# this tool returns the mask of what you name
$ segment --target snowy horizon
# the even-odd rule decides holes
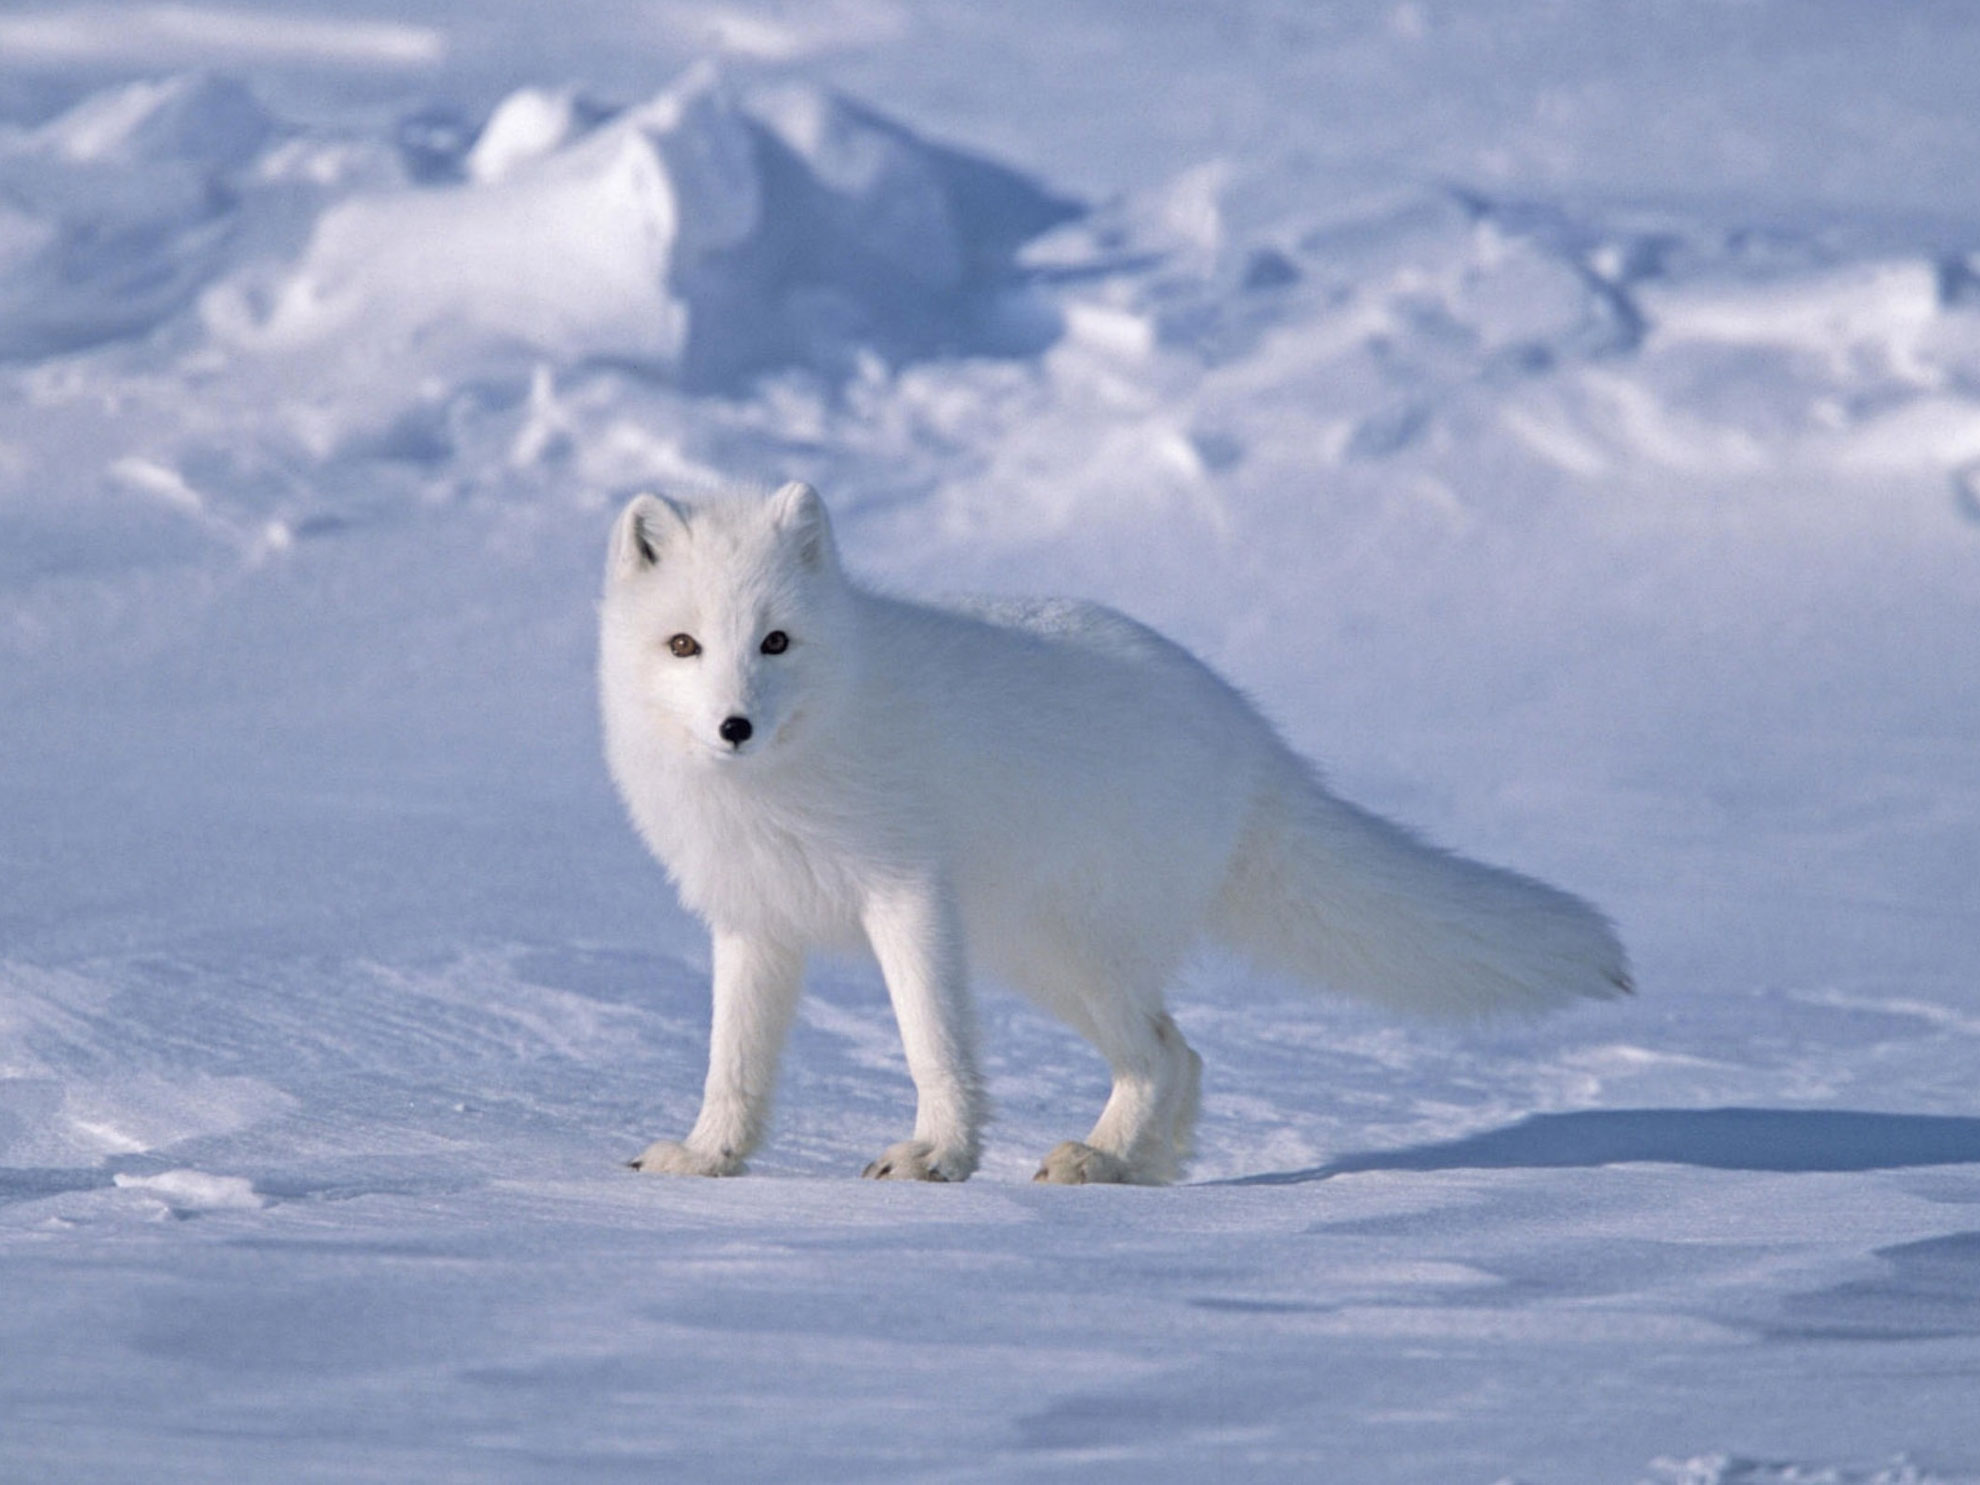
[[[1336,1479],[1542,1485],[1941,1485],[1980,1480],[1980,934],[1980,109],[1980,18],[1955,5],[1424,3],[778,3],[35,4],[0,15],[0,1276],[0,1476],[30,1478]],[[1205,954],[1173,1004],[1207,1071],[1191,1178],[1167,1190],[1048,1190],[1028,1182],[1040,1153],[1090,1123],[1107,1083],[1089,1047],[994,984],[978,987],[995,1118],[980,1174],[954,1190],[858,1181],[912,1110],[897,1031],[870,964],[813,964],[769,1144],[740,1180],[646,1179],[621,1162],[693,1119],[706,1055],[708,946],[626,824],[598,751],[593,626],[608,522],[632,491],[799,478],[824,492],[849,566],[888,590],[1065,594],[1112,603],[1189,646],[1246,691],[1342,794],[1454,848],[1584,894],[1617,920],[1641,993],[1544,1021],[1452,1028],[1386,1019]]]

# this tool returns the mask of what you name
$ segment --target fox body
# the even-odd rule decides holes
[[[1624,952],[1603,916],[1577,898],[1527,878],[1452,855],[1333,795],[1239,693],[1182,648],[1109,608],[1072,601],[921,604],[869,592],[843,572],[824,502],[795,483],[771,495],[735,494],[686,502],[642,494],[616,520],[601,611],[601,697],[608,762],[635,825],[713,937],[713,1018],[704,1106],[684,1140],[655,1142],[633,1164],[647,1172],[737,1174],[765,1134],[777,1064],[810,949],[870,949],[885,978],[919,1100],[913,1133],[866,1166],[870,1177],[963,1180],[976,1168],[985,1109],[967,981],[978,968],[1012,985],[1089,1038],[1111,1066],[1114,1089],[1092,1132],[1045,1155],[1041,1181],[1161,1183],[1177,1177],[1188,1157],[1201,1065],[1165,1009],[1165,988],[1205,934],[1274,970],[1400,1009],[1458,1015],[1544,1007],[1629,989]]]

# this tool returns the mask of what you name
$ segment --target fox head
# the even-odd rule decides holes
[[[613,527],[601,615],[601,676],[606,692],[608,730],[618,711],[645,733],[712,767],[735,767],[773,758],[825,719],[842,690],[841,674],[850,661],[849,604],[825,505],[811,486],[791,482],[766,498],[733,495],[689,503],[645,493],[630,500]]]

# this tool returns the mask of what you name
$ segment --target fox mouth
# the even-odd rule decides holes
[[[758,732],[748,738],[738,741],[703,736],[700,740],[701,751],[718,761],[729,762],[755,757],[773,745],[776,740],[774,736]]]

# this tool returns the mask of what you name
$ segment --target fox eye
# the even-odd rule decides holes
[[[699,654],[702,648],[695,638],[685,633],[676,633],[667,642],[668,649],[677,658],[688,658]]]
[[[781,630],[773,630],[766,635],[760,645],[761,652],[770,655],[781,654],[787,650],[790,642],[787,634]]]

